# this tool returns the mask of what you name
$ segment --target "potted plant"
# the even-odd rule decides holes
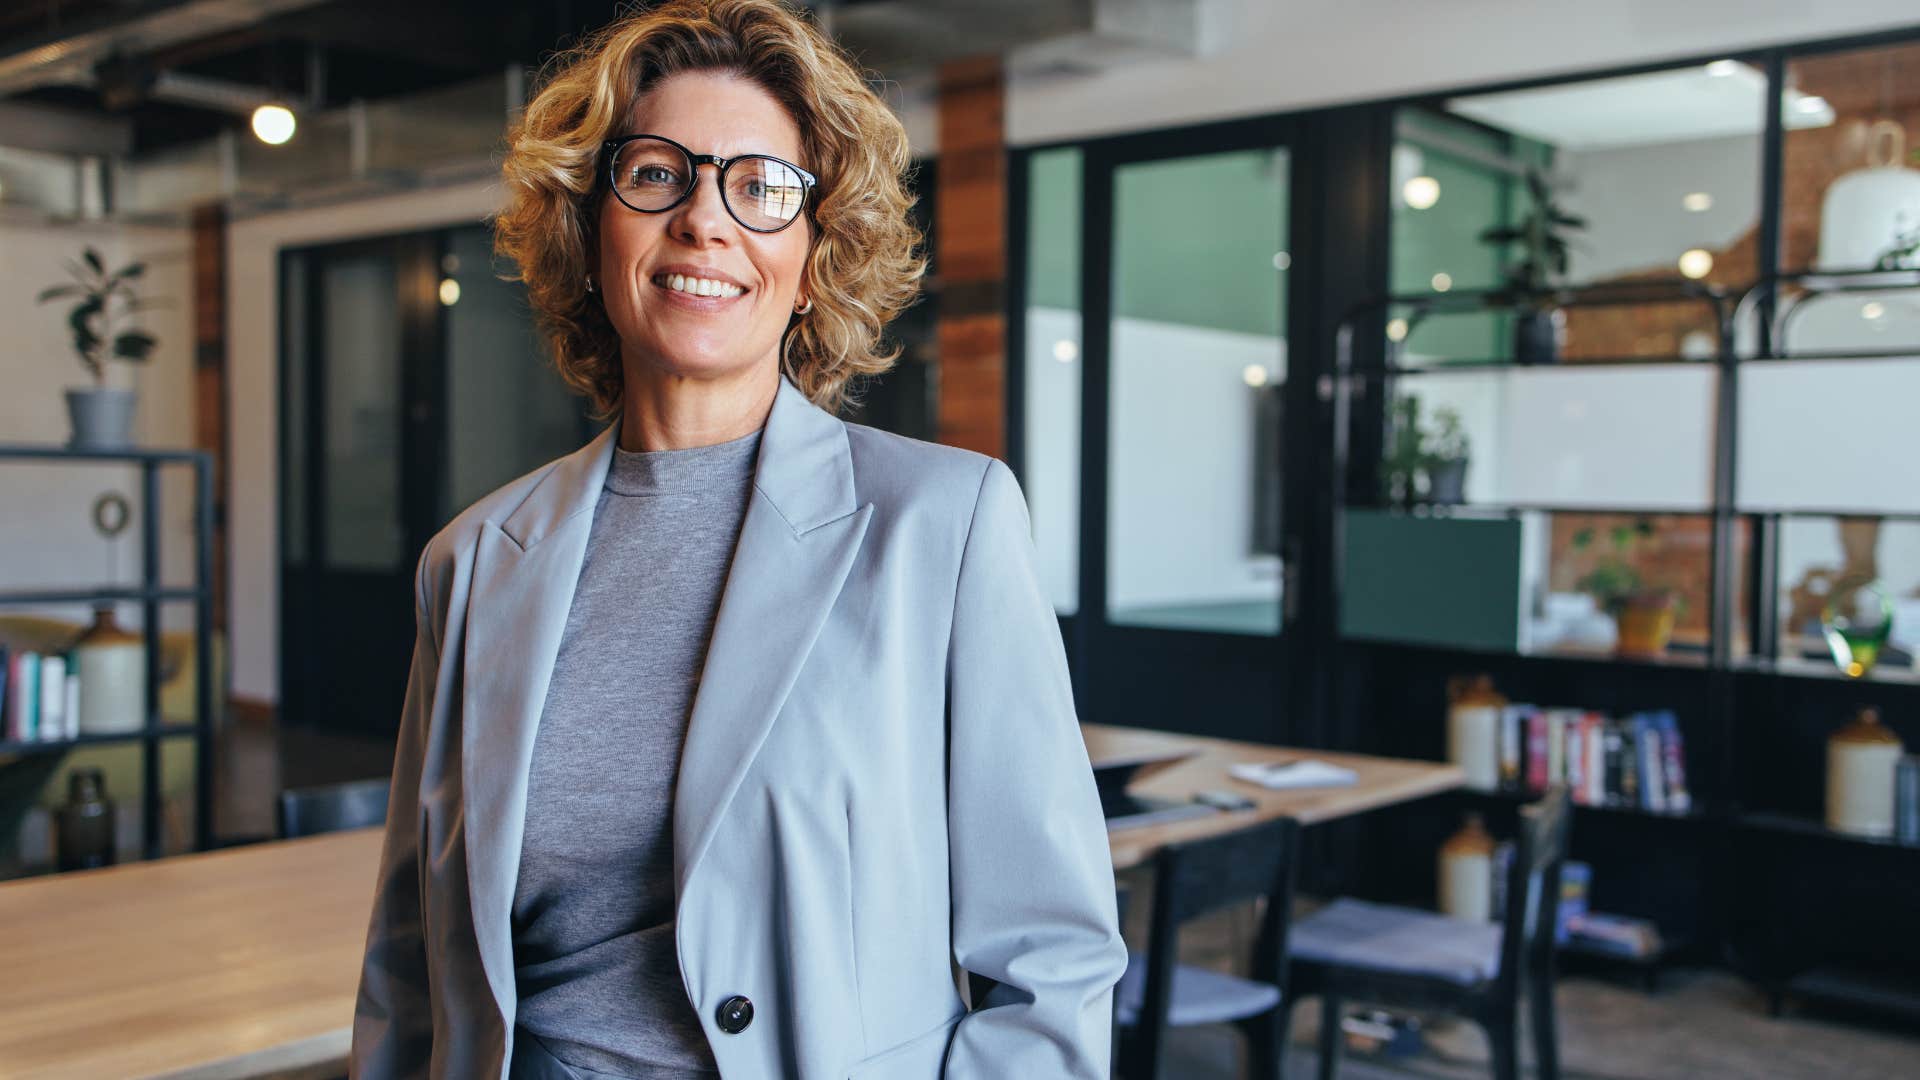
[[[1611,552],[1598,560],[1593,569],[1577,581],[1577,587],[1594,597],[1598,605],[1615,619],[1618,633],[1616,650],[1623,655],[1656,656],[1665,654],[1682,603],[1679,591],[1669,586],[1648,584],[1626,558],[1636,543],[1653,535],[1653,526],[1643,518],[1632,525],[1619,525],[1609,531]],[[1595,542],[1595,530],[1590,527],[1579,530],[1572,539],[1573,550],[1587,550]]]
[[[1423,423],[1419,396],[1405,393],[1394,399],[1388,442],[1381,461],[1383,496],[1390,506],[1410,507],[1423,502],[1439,505],[1457,505],[1465,501],[1464,490],[1469,444],[1457,410],[1445,405],[1434,410],[1432,427]]]
[[[1518,225],[1489,227],[1480,234],[1481,242],[1498,245],[1521,244],[1522,259],[1506,266],[1507,283],[1518,304],[1514,333],[1513,352],[1516,363],[1554,363],[1565,336],[1565,312],[1551,301],[1556,278],[1563,278],[1567,271],[1568,233],[1587,227],[1585,219],[1567,213],[1554,203],[1546,177],[1537,167],[1528,166],[1525,182],[1533,204]]]
[[[83,250],[81,263],[69,263],[74,282],[45,288],[37,298],[42,303],[63,298],[77,298],[67,318],[75,350],[94,382],[89,388],[69,388],[66,393],[72,429],[69,446],[78,449],[120,449],[131,445],[131,429],[136,401],[134,389],[108,387],[106,362],[111,359],[142,363],[149,359],[157,339],[139,329],[126,327],[126,317],[151,305],[135,295],[135,284],[145,271],[144,262],[133,262],[109,274],[98,252],[89,246]]]
[[[1450,406],[1442,406],[1434,410],[1434,429],[1428,434],[1424,466],[1427,475],[1429,499],[1435,504],[1457,505],[1465,502],[1465,485],[1469,456],[1469,440],[1463,428],[1458,411]]]
[[[1423,440],[1419,417],[1420,406],[1417,395],[1407,394],[1396,398],[1393,403],[1388,440],[1381,462],[1382,495],[1388,506],[1410,507],[1419,501],[1417,482],[1425,463]]]

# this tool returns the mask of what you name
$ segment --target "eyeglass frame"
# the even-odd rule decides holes
[[[605,179],[613,193],[623,206],[635,212],[650,214],[669,212],[684,204],[698,187],[699,167],[705,163],[716,166],[716,182],[723,205],[729,214],[741,227],[762,235],[771,235],[784,231],[808,212],[818,181],[813,173],[793,163],[769,154],[751,153],[727,158],[711,154],[697,154],[673,139],[650,133],[637,133],[604,140],[602,150],[606,163]],[[746,223],[734,209],[726,193],[726,174],[733,164],[746,158],[763,158],[790,169],[801,178],[804,188],[800,210],[784,223],[772,229],[757,228]],[[641,209],[627,202],[621,194],[615,173],[620,147],[641,139],[649,139],[664,143],[680,151],[692,164],[688,182],[680,196],[667,206],[652,210]]]

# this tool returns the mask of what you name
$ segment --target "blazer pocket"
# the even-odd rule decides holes
[[[967,1013],[963,1011],[928,1031],[860,1061],[849,1069],[848,1080],[935,1080],[941,1077],[950,1040],[954,1030]]]

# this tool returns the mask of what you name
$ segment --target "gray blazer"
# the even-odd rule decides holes
[[[725,1080],[994,1080],[1108,1076],[1111,992],[1126,967],[1104,823],[1076,718],[1057,618],[1037,578],[1027,510],[1016,478],[998,459],[842,421],[815,405],[784,374],[761,440],[755,478],[686,735],[673,813],[678,953],[683,981]],[[416,573],[417,634],[397,745],[388,818],[352,1032],[350,1074],[356,1078],[505,1076],[517,1007],[509,914],[520,856],[530,753],[597,502],[619,432],[618,420],[586,446],[503,486],[466,509],[428,542]],[[998,984],[968,1012],[961,990],[968,970]],[[720,1015],[736,996],[752,1003],[751,1021],[734,1033]]]

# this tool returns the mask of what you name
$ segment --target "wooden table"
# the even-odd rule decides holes
[[[168,1080],[222,1080],[345,1062],[381,832],[375,828],[0,884],[0,962],[12,977],[0,978],[0,1076],[8,1080],[164,1077]],[[1257,799],[1256,809],[1114,831],[1110,841],[1116,871],[1141,864],[1163,844],[1285,814],[1312,824],[1434,793],[1463,783],[1462,771],[1450,765],[1313,751],[1311,756],[1358,770],[1356,785],[1274,792],[1232,780],[1224,772],[1228,762],[1284,760],[1302,753],[1284,748],[1085,723],[1083,733],[1094,762],[1194,749],[1196,756],[1140,782],[1138,792],[1182,798],[1205,788],[1234,788]]]
[[[1131,792],[1181,800],[1206,789],[1228,789],[1255,799],[1256,808],[1110,831],[1109,839],[1115,870],[1129,869],[1148,861],[1164,844],[1212,835],[1259,821],[1288,816],[1311,825],[1418,798],[1462,786],[1465,772],[1456,765],[1316,750],[1312,751],[1085,722],[1081,728],[1093,764],[1155,757],[1190,750],[1194,755],[1131,786]],[[1229,777],[1226,766],[1240,762],[1279,762],[1305,756],[1355,770],[1356,783],[1337,787],[1283,790],[1268,789]]]
[[[365,829],[0,884],[0,1076],[8,1080],[160,1077],[233,1078],[345,1061],[382,830]]]

